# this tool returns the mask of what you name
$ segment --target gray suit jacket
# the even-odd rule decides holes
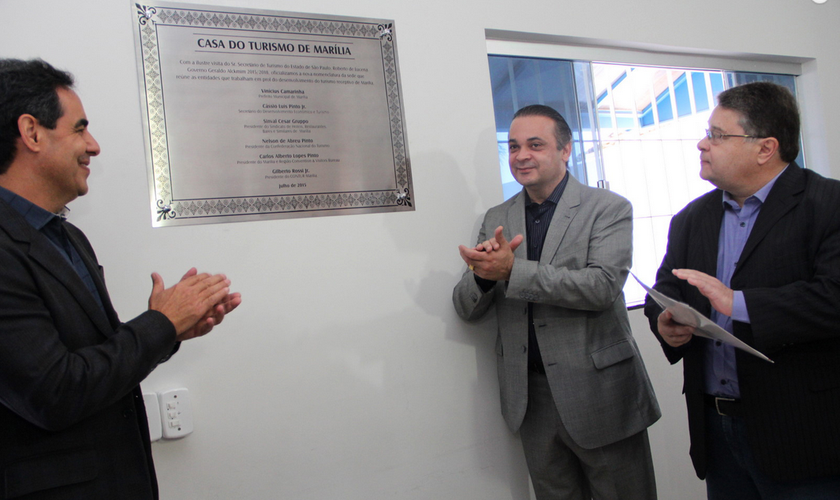
[[[551,221],[539,262],[527,260],[527,250],[524,244],[517,248],[509,282],[500,282],[485,294],[468,270],[454,289],[453,302],[458,313],[464,320],[476,320],[495,305],[498,322],[496,349],[503,416],[513,432],[518,430],[526,412],[528,397],[527,349],[528,343],[528,302],[533,302],[533,321],[548,379],[561,419],[578,446],[590,449],[613,443],[642,431],[661,417],[658,404],[630,328],[622,291],[631,265],[632,251],[632,208],[627,200],[608,191],[586,187],[571,176]],[[501,224],[508,239],[525,232],[525,194],[521,193],[487,212],[477,241],[485,241]]]

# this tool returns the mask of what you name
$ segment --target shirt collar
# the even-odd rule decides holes
[[[755,193],[746,199],[755,198],[762,204],[766,201],[766,199],[775,183],[778,179],[789,167],[788,165],[772,179]],[[734,199],[729,192],[723,190],[723,202],[726,204],[736,203]]]
[[[22,215],[29,224],[36,230],[40,230],[54,219],[61,217],[38,206],[26,199],[0,186],[0,198],[11,206],[15,210]]]
[[[567,170],[564,177],[561,181],[555,188],[551,194],[543,203],[550,202],[556,206],[561,198],[568,181],[569,175]],[[525,195],[525,199],[526,205],[535,204],[537,203],[532,201],[526,190],[523,188]]]

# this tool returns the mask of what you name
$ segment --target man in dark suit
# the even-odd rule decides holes
[[[645,313],[670,362],[683,361],[691,443],[690,452],[698,477],[706,479],[709,499],[840,499],[840,259],[840,183],[799,167],[794,161],[799,151],[799,113],[794,97],[785,87],[763,82],[738,86],[719,94],[719,105],[712,111],[706,136],[699,143],[702,177],[719,188],[689,203],[671,222],[667,251],[657,275],[655,289],[694,307],[740,339],[772,358],[772,364],[728,345],[693,335],[694,328],[677,323],[648,297]]]
[[[72,89],[72,76],[41,61],[0,60],[0,499],[150,499],[158,497],[146,416],[139,383],[161,362],[173,354],[181,341],[205,334],[241,302],[239,294],[229,294],[229,282],[224,275],[199,274],[192,268],[176,286],[166,289],[160,276],[154,273],[148,312],[122,324],[113,308],[95,254],[83,233],[58,215],[71,200],[87,193],[90,158],[101,151],[90,133],[81,101]]]
[[[629,325],[622,289],[628,275],[632,254],[632,208],[627,200],[608,191],[584,186],[566,171],[573,138],[566,120],[551,107],[535,105],[517,111],[509,131],[509,157],[511,172],[523,188],[522,192],[487,212],[475,247],[460,246],[460,253],[468,268],[452,293],[456,310],[463,319],[475,320],[494,308],[498,319],[497,358],[503,416],[513,432],[519,431],[535,492],[539,500],[649,500],[657,498],[647,430],[660,416],[659,407]]]

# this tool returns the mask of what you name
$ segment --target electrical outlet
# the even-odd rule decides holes
[[[193,432],[193,420],[188,391],[186,388],[178,388],[163,392],[158,393],[160,405],[162,428],[162,434],[165,439],[176,439],[181,438]]]

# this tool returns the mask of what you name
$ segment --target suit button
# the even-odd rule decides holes
[[[522,352],[525,353],[527,352],[527,347],[528,346],[524,345],[522,347]]]
[[[127,419],[131,418],[134,413],[133,409],[129,408],[128,408],[123,411],[123,415],[125,419]]]

